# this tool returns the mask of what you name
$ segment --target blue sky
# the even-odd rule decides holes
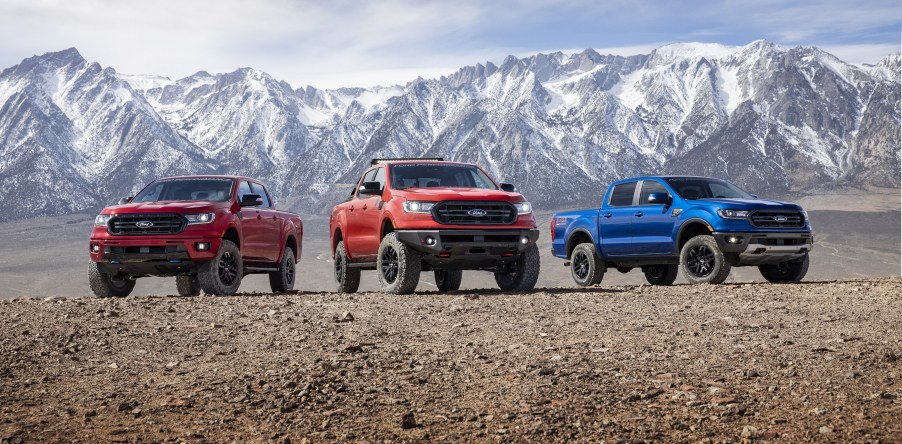
[[[740,45],[762,38],[788,46],[818,46],[851,63],[874,63],[890,52],[899,52],[902,39],[902,5],[899,1],[769,0],[747,1],[672,1],[628,0],[600,1],[550,0],[507,1],[471,0],[437,1],[389,0],[380,1],[236,0],[0,0],[0,67],[12,66],[25,57],[75,46],[86,58],[125,73],[163,75],[178,78],[200,70],[223,73],[245,65],[265,71],[298,87],[308,85],[327,87],[404,83],[418,76],[431,77],[449,73],[464,65],[501,60],[508,54],[522,55],[559,50],[573,51],[591,47],[605,53],[627,55],[647,52],[665,43],[693,41]]]

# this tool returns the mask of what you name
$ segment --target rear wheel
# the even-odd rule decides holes
[[[278,271],[269,273],[269,280],[272,291],[276,293],[281,293],[293,290],[295,282],[295,276],[296,268],[294,252],[291,248],[285,247],[282,256],[282,260],[279,265]]]
[[[584,287],[597,285],[600,284],[604,276],[605,270],[604,264],[597,255],[595,246],[591,243],[583,243],[576,246],[571,255],[571,275],[577,285]]]
[[[463,270],[434,270],[435,283],[439,291],[442,292],[455,291],[459,289],[462,281]]]
[[[641,267],[649,284],[656,285],[672,285],[676,279],[679,271],[679,265],[655,265],[651,266]]]
[[[176,283],[178,295],[187,297],[200,295],[201,289],[197,275],[185,275],[183,276],[176,276]]]
[[[220,296],[231,295],[237,292],[243,277],[243,263],[239,249],[233,242],[223,239],[215,257],[211,261],[201,262],[198,268],[198,279],[201,289],[208,294]]]
[[[415,292],[420,276],[422,263],[420,257],[406,245],[398,240],[396,233],[392,232],[386,235],[382,240],[377,259],[377,272],[382,291],[386,293],[397,294],[409,294]]]
[[[346,250],[343,241],[339,241],[336,247],[334,258],[334,275],[336,280],[338,292],[347,293],[353,293],[357,291],[359,287],[361,271],[360,268],[350,267]]]
[[[90,261],[88,267],[88,274],[90,287],[95,295],[100,298],[117,297],[125,297],[129,295],[134,288],[136,281],[122,274],[118,274],[114,276],[101,272],[96,262]]]
[[[689,239],[680,251],[680,267],[684,275],[690,283],[699,284],[703,283],[718,284],[724,282],[729,275],[731,267],[720,250],[714,238],[709,235],[700,235]]]
[[[809,266],[809,258],[807,254],[801,260],[789,261],[771,265],[760,265],[759,270],[763,277],[770,282],[778,283],[783,282],[800,282],[807,273]]]
[[[538,248],[536,244],[531,244],[521,253],[516,262],[506,269],[494,273],[496,282],[502,291],[515,292],[521,292],[530,291],[534,289],[537,282],[540,270],[540,261]]]

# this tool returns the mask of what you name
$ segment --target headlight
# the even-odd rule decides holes
[[[100,214],[95,217],[94,224],[95,226],[106,227],[112,215],[108,215]]]
[[[532,213],[532,208],[530,203],[528,202],[515,202],[513,204],[517,210],[519,216],[520,215],[528,214]]]
[[[418,201],[405,201],[403,204],[403,211],[411,213],[430,213],[433,207],[435,206],[436,202]]]
[[[202,213],[200,214],[187,215],[183,216],[187,219],[188,224],[203,224],[212,222],[215,218],[215,213]]]
[[[749,214],[749,210],[736,210],[722,209],[718,209],[717,212],[721,218],[740,219],[746,219]]]

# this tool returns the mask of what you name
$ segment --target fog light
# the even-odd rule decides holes
[[[727,238],[727,243],[732,244],[736,244],[741,243],[742,239],[741,237],[735,236],[731,236]]]
[[[100,252],[100,246],[97,244],[91,244],[91,251],[95,253]]]
[[[428,236],[424,239],[424,243],[429,246],[435,245],[436,241],[432,236]]]
[[[522,237],[520,242],[524,245],[528,244],[529,240],[528,237]]]
[[[195,247],[197,251],[206,251],[210,250],[211,246],[212,245],[208,242],[198,242],[200,243],[196,243]]]

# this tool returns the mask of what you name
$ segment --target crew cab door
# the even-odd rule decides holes
[[[268,262],[277,262],[282,249],[281,234],[281,221],[278,213],[273,207],[271,198],[264,186],[257,182],[250,182],[253,193],[261,195],[263,202],[261,206],[255,207],[257,218],[261,222],[260,227],[261,231],[259,234],[261,258]]]
[[[381,207],[382,200],[381,195],[376,196],[361,194],[358,188],[352,201],[348,203],[348,232],[346,236],[348,246],[353,250],[352,257],[366,260],[375,258],[380,244],[379,231],[380,227]],[[359,188],[365,182],[380,182],[384,190],[385,178],[385,170],[382,165],[367,171],[358,185]]]
[[[244,260],[259,261],[265,260],[266,251],[267,228],[266,224],[263,220],[259,207],[242,207],[240,211],[240,215],[242,231],[240,242],[240,250]],[[238,203],[242,200],[244,195],[251,194],[256,194],[251,187],[250,182],[243,180],[239,182],[237,195]]]
[[[634,181],[615,185],[601,209],[599,216],[599,228],[602,253],[605,257],[614,257],[635,254],[632,250],[632,224],[635,214],[639,211],[635,205],[638,182]]]
[[[675,244],[673,237],[675,218],[671,216],[670,204],[649,202],[649,196],[653,193],[672,195],[662,183],[652,180],[643,180],[640,185],[640,189],[632,226],[632,249],[635,254],[648,255],[670,255],[675,254]]]

